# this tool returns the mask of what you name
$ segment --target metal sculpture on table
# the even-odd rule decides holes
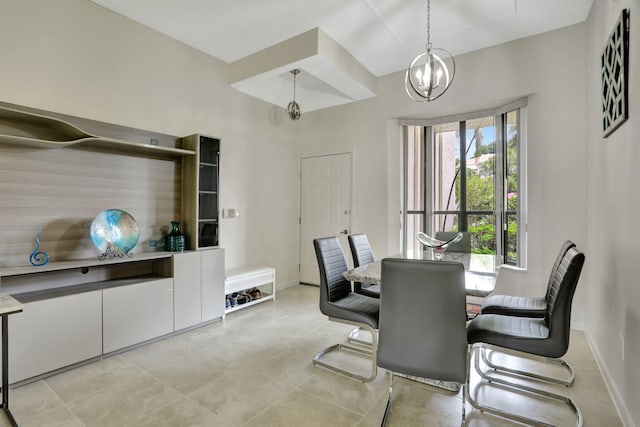
[[[439,240],[432,237],[422,232],[417,232],[416,238],[421,244],[433,250],[433,255],[435,260],[442,260],[447,247],[462,240],[463,237],[463,233],[459,233],[455,235],[450,239],[446,241]]]

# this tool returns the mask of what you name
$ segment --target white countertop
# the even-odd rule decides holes
[[[23,304],[18,301],[10,295],[0,295],[0,315],[10,314],[19,312],[23,311]]]

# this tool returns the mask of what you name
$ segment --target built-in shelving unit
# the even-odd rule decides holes
[[[183,159],[183,191],[182,205],[184,229],[191,238],[190,249],[196,250],[210,248],[218,246],[218,218],[220,147],[220,139],[197,134],[183,138],[183,147],[195,152],[196,156]]]
[[[168,194],[170,210],[182,200],[181,221],[195,226],[186,233],[201,251],[169,252],[137,252],[125,257],[102,260],[96,258],[49,262],[45,265],[0,267],[0,294],[9,294],[24,304],[24,312],[13,315],[10,325],[9,378],[11,383],[32,379],[166,335],[224,317],[224,250],[218,247],[218,175],[220,139],[205,137],[193,139],[198,142],[191,147],[182,144],[188,139],[136,129],[0,102],[0,145],[6,154],[18,156],[29,169],[32,156],[35,160],[34,174],[38,180],[38,167],[53,159],[85,159],[89,156],[76,150],[91,150],[91,160],[111,160],[109,164],[144,165],[155,171],[169,171],[169,179],[163,194]],[[49,221],[49,232],[58,235],[69,232],[74,243],[83,239],[83,221],[55,222],[68,211],[63,205]],[[89,177],[95,168],[72,168],[68,182]],[[177,191],[172,183],[180,181],[180,175],[196,177],[187,179]],[[101,153],[136,157],[126,159]],[[100,183],[113,182],[107,175]],[[143,167],[142,180],[149,175]],[[146,227],[159,227],[154,223],[146,223]],[[44,150],[70,150],[48,153]],[[114,196],[113,200],[132,200]]]

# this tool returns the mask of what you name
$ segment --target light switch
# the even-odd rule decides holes
[[[223,218],[235,218],[239,216],[239,212],[234,208],[226,208],[225,210],[224,208],[222,214]]]

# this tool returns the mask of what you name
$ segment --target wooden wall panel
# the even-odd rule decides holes
[[[92,219],[102,210],[116,208],[129,212],[137,221],[140,231],[140,240],[133,252],[150,251],[148,240],[153,239],[162,240],[162,236],[169,228],[170,221],[180,219],[180,190],[181,172],[180,159],[164,160],[67,148],[57,149],[37,149],[0,145],[0,266],[28,265],[30,255],[35,245],[36,225],[43,229],[40,249],[48,253],[51,261],[57,261],[93,257],[99,254],[89,238],[89,229]]]

